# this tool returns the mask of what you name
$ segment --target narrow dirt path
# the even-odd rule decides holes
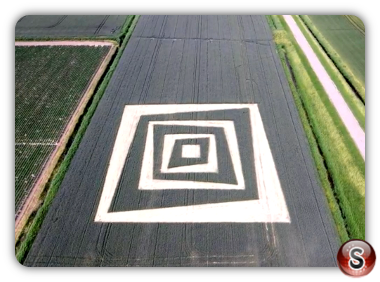
[[[334,83],[331,79],[301,31],[294,20],[291,15],[284,15],[285,20],[292,32],[297,42],[307,58],[310,64],[325,90],[330,100],[336,109],[340,117],[360,152],[365,161],[365,132],[364,132],[339,91]]]
[[[115,45],[115,43],[106,41],[84,41],[86,40],[80,41],[74,41],[67,40],[63,41],[17,41],[15,42],[15,46],[111,46]]]

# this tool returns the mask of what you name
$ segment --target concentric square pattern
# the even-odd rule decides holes
[[[222,121],[214,120],[202,121],[198,120],[190,121],[159,121],[149,122],[148,126],[148,130],[140,178],[139,189],[229,189],[244,189],[244,179],[234,124],[232,121]],[[153,128],[157,125],[183,126],[204,127],[211,127],[222,128],[226,137],[230,155],[233,163],[233,167],[237,180],[237,184],[222,183],[218,182],[192,181],[187,181],[184,179],[177,180],[171,179],[159,179],[154,176],[154,160],[153,145],[154,139],[153,134]],[[181,166],[171,169],[178,173],[200,173],[209,172],[218,173],[217,157],[215,139],[214,135],[207,135],[212,141],[209,152],[208,162],[203,165],[197,165]],[[165,139],[162,154],[162,166],[164,170],[161,169],[161,173],[170,173],[169,169],[165,169],[167,161],[173,153],[174,141],[179,138],[193,138],[202,137],[207,138],[206,134],[176,134],[174,135],[165,135]],[[155,151],[160,154],[159,150]]]
[[[190,134],[167,134],[164,138],[161,173],[176,173],[199,172],[212,172],[217,173],[218,171],[216,147],[215,136],[210,134],[200,134],[195,137]]]
[[[291,222],[257,105],[253,104],[191,104],[189,105],[141,105],[125,106],[117,137],[114,145],[95,220],[99,222]],[[182,190],[193,191],[194,202],[183,206],[183,200],[174,200],[183,197]],[[123,199],[128,199],[139,199],[139,206],[125,203]],[[140,208],[144,198],[148,199],[145,208]],[[162,199],[158,204],[154,200],[160,194]],[[175,199],[165,205],[164,198]],[[131,170],[141,167],[140,171],[135,171],[131,178]],[[167,191],[163,197],[162,191]]]

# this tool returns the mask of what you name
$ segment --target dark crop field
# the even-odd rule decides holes
[[[52,46],[25,47],[15,46],[15,53],[15,207],[16,217],[29,193],[37,181],[46,162],[59,143],[62,134],[73,113],[76,109],[94,75],[110,49],[110,46],[95,47],[81,46],[72,47],[68,46]]]
[[[339,238],[326,201],[289,86],[274,45],[271,31],[264,16],[142,16],[139,21],[95,112],[37,236],[24,262],[28,266],[336,266],[336,254],[339,247]],[[199,190],[181,186],[174,189],[172,185],[186,178],[193,184],[201,180],[211,182],[211,173],[175,173],[162,175],[157,168],[163,158],[165,143],[161,138],[185,132],[177,125],[156,126],[152,139],[147,135],[148,126],[158,121],[180,123],[200,121],[210,124],[217,122],[231,122],[236,126],[242,167],[252,173],[244,173],[245,188],[241,190],[206,189],[201,183]],[[248,106],[257,107],[266,137],[255,143],[267,143],[277,172],[272,174],[269,182],[278,177],[286,206],[279,216],[288,214],[289,218],[283,221],[272,215],[263,220],[243,220],[253,209],[247,208],[235,218],[224,207],[245,205],[240,202],[260,200],[259,185],[265,181],[254,177],[272,158],[255,158],[263,152],[255,149],[252,155],[252,138],[260,131],[246,130],[255,125],[248,118]],[[207,132],[217,139],[220,179],[214,180],[215,188],[223,181],[233,182],[231,165],[226,164],[230,148],[223,136],[232,132],[217,127],[186,126],[191,134]],[[152,190],[140,188],[138,180],[147,180],[143,167],[146,159],[151,160],[152,177],[166,183],[168,189],[160,189],[152,185]],[[187,215],[203,205],[212,205],[211,209],[195,218]],[[125,142],[117,143],[118,132],[131,142],[129,153],[124,150]],[[211,110],[214,106],[232,107],[231,103],[240,106],[242,110]],[[206,114],[194,111],[183,113],[186,107],[195,109],[198,105],[207,110]],[[108,178],[114,186],[114,193],[105,193]],[[141,109],[144,115],[137,121],[134,109]],[[272,191],[276,185],[267,182],[265,191]],[[159,217],[172,208],[183,211],[166,213],[166,218]],[[223,208],[219,213],[211,210],[220,203]],[[138,124],[135,131],[128,131],[135,120]],[[148,142],[157,147],[154,151],[147,150]],[[131,114],[132,120],[124,119],[124,113]],[[264,214],[260,209],[252,218]],[[113,153],[117,146],[123,154]],[[103,199],[110,202],[100,208]],[[179,108],[177,115],[168,111]],[[272,205],[270,212],[275,211],[278,205]],[[113,175],[117,169],[121,173],[118,177]],[[114,158],[122,163],[115,166]],[[231,153],[231,159],[240,158]],[[160,113],[151,113],[160,108]]]
[[[116,37],[120,34],[128,16],[126,15],[47,15],[29,15],[19,19],[16,25],[15,33],[17,38],[46,38],[69,37]]]

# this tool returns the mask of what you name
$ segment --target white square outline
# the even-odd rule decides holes
[[[162,157],[162,165],[160,169],[161,173],[190,173],[194,172],[217,173],[218,171],[218,160],[217,155],[215,135],[211,134],[168,134],[164,136],[164,141]],[[168,168],[171,156],[173,151],[174,145],[176,140],[189,139],[193,138],[195,139],[200,138],[208,138],[209,142],[208,161],[204,164],[198,164],[176,167]]]
[[[159,121],[149,122],[145,149],[144,153],[140,179],[138,189],[143,190],[181,189],[222,189],[241,190],[245,189],[244,181],[244,177],[242,169],[240,156],[234,123],[233,121],[205,120],[174,120],[172,121]],[[153,176],[153,148],[154,150],[153,141],[153,129],[154,125],[171,125],[212,127],[223,127],[227,141],[233,166],[234,168],[237,181],[237,184],[232,184],[209,182],[176,180],[154,179]]]
[[[160,105],[126,105],[123,114],[113,149],[94,222],[150,223],[195,223],[218,222],[283,222],[290,223],[290,218],[276,169],[257,104],[164,104]],[[242,201],[162,208],[128,211],[108,212],[131,144],[141,115],[170,114],[188,112],[194,112],[239,109],[249,108],[253,143],[254,161],[259,199]]]

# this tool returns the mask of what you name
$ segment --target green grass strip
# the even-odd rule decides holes
[[[342,74],[350,83],[355,90],[360,96],[365,103],[365,85],[358,79],[336,51],[334,49],[326,38],[322,34],[312,22],[308,16],[304,15],[300,15],[299,17],[311,32],[321,45],[326,51],[328,55]]]
[[[268,23],[271,29],[271,30],[275,30],[276,28],[275,23],[274,25],[273,17],[269,15],[267,15],[265,16]]]
[[[365,235],[365,163],[335,109],[302,51],[296,42],[283,17],[274,15],[282,22],[284,30],[277,29],[273,30],[274,39],[291,88],[302,123],[309,142],[312,155],[317,168],[318,173],[342,243],[349,238],[355,238],[364,239]]]
[[[292,72],[289,60],[287,56],[286,48],[290,49],[294,48],[288,37],[287,33],[281,25],[281,29],[272,29],[272,31],[276,45],[277,52],[279,56],[296,105],[310,148],[313,159],[316,166],[320,182],[322,186],[337,229],[338,234],[341,242],[346,242],[349,238],[343,217],[338,204],[331,185],[328,172],[326,168],[325,163],[320,151],[319,147],[304,106],[299,92],[294,80],[295,78]],[[279,22],[278,16],[274,15],[266,17],[276,18]]]
[[[296,86],[293,81],[291,72],[287,65],[286,60],[286,51],[284,45],[277,45],[277,50],[288,81],[293,95],[296,106],[298,110],[301,121],[306,135],[309,142],[312,155],[317,168],[318,174],[328,202],[328,204],[333,216],[341,242],[343,243],[349,239],[343,218],[338,204],[335,198],[329,179],[328,173],[324,163],[324,160],[319,150],[317,142],[309,122],[308,117],[306,113]]]
[[[281,22],[277,16],[274,16],[273,19],[274,24],[275,22],[276,29],[281,30],[285,29],[284,28]]]
[[[42,205],[38,210],[28,231],[25,238],[21,244],[16,254],[17,259],[22,265],[40,229],[44,219],[53,200],[63,180],[72,159],[88,126],[100,100],[102,97],[106,89],[114,71],[119,61],[140,16],[130,16],[129,25],[125,29],[126,33],[125,38],[121,37],[122,43],[112,64],[95,95],[92,102],[83,118],[78,130],[68,151],[58,169],[57,173],[53,177],[48,188],[47,194]]]
[[[295,40],[283,17],[279,17],[287,31],[289,40],[294,48],[288,48],[287,53],[293,69],[301,97],[307,113],[318,144],[321,149],[323,157],[326,163],[326,167],[331,177],[333,190],[341,210],[346,224],[348,235],[352,238],[364,239],[365,235],[365,163],[348,132],[314,72],[309,64],[307,59],[303,52]]]
[[[293,16],[294,19],[310,45],[327,72],[337,87],[339,91],[342,95],[344,99],[358,121],[362,129],[365,131],[365,107],[360,99],[355,94],[352,89],[343,76],[319,44],[317,40],[313,36],[299,16]]]
[[[124,39],[122,37],[127,35],[128,33],[129,28],[130,30],[131,23],[135,18],[137,16],[133,16],[129,15],[126,20],[122,28],[120,33],[119,34],[118,39],[120,40]]]

